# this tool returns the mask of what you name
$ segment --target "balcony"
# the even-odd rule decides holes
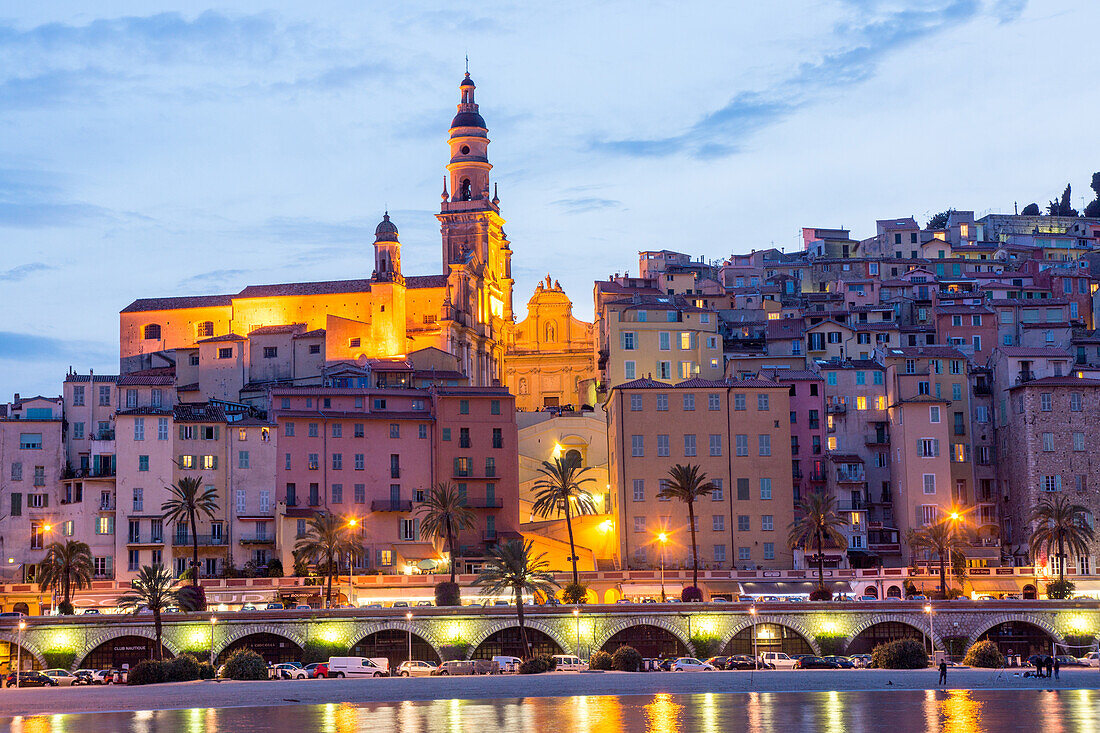
[[[244,535],[239,539],[239,543],[243,545],[264,544],[275,544],[275,539],[273,535],[263,534]]]
[[[226,543],[223,536],[216,536],[208,534],[197,535],[198,544],[200,547],[217,546],[224,546]],[[172,542],[173,546],[179,547],[192,546],[192,538],[189,533],[188,535],[175,535]]]
[[[111,441],[115,440],[115,430],[103,430],[90,433],[89,438],[94,441]]]
[[[818,482],[822,483],[826,481],[826,477],[824,471],[815,469],[810,472],[810,482]]]
[[[412,510],[413,501],[376,500],[371,502],[371,512],[408,512]]]
[[[953,434],[956,436],[965,436],[966,432],[965,425],[953,425]]]
[[[467,497],[465,503],[466,507],[478,509],[498,509],[503,507],[503,499],[495,497]]]
[[[890,443],[890,437],[888,433],[872,433],[865,436],[865,444],[868,446],[888,446]]]
[[[482,540],[486,542],[495,542],[499,537],[499,533],[494,530],[487,530],[482,532]]]
[[[847,404],[843,403],[837,403],[835,404],[829,404],[827,407],[827,412],[830,414],[845,414],[847,411]]]
[[[987,384],[983,383],[979,383],[974,386],[973,391],[974,395],[991,395],[991,387]]]
[[[1016,384],[1020,384],[1032,381],[1036,379],[1036,375],[1034,372],[1026,370],[1022,370],[1018,372],[1016,380]]]
[[[838,470],[836,474],[836,479],[838,483],[866,483],[866,476],[865,472],[861,470],[857,471],[850,471]]]
[[[115,502],[113,498],[111,500],[105,500],[101,499],[98,507],[98,511],[115,511]]]

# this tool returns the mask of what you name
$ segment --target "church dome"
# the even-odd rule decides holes
[[[375,232],[376,237],[374,242],[398,242],[398,229],[390,220],[388,212],[386,212],[382,220],[377,226]]]
[[[467,72],[464,79],[460,84],[460,88],[469,86],[470,87],[474,87],[476,86],[473,81],[470,77],[469,73]]]
[[[467,111],[460,112],[452,119],[451,128],[468,127],[486,128],[486,123],[482,116],[477,112],[472,112]]]

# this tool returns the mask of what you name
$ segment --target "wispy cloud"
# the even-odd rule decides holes
[[[66,194],[57,174],[43,170],[11,169],[0,169],[0,227],[34,229],[53,227],[68,227],[87,223],[98,220],[116,220],[139,216],[131,213],[112,212],[108,209],[73,199]]]
[[[57,269],[42,262],[33,262],[13,267],[6,270],[0,271],[0,282],[18,282],[23,280],[35,273]]]
[[[579,197],[555,200],[552,204],[561,207],[568,213],[574,214],[606,209],[621,207],[621,202],[617,200],[595,197]]]
[[[194,275],[181,280],[178,287],[182,292],[201,293],[206,293],[212,290],[222,290],[225,284],[238,282],[246,275],[250,274],[254,270],[244,269],[220,269]]]
[[[16,332],[0,331],[0,360],[23,362],[43,361],[78,358],[90,362],[103,362],[112,358],[114,348],[110,345],[102,342],[71,340]]]
[[[824,97],[827,93],[856,84],[872,77],[884,57],[977,17],[983,8],[977,0],[954,0],[929,7],[924,1],[911,8],[879,10],[876,0],[854,0],[851,4],[857,8],[861,22],[839,24],[834,30],[835,34],[849,40],[841,49],[827,53],[818,60],[802,64],[793,74],[761,90],[738,92],[725,106],[706,115],[681,134],[668,137],[593,141],[592,148],[610,153],[642,157],[652,157],[683,153],[702,158],[722,157],[738,152],[746,139],[760,129],[775,124]],[[1011,15],[1012,8],[1021,4],[1021,0],[999,0],[992,12],[1003,20]]]

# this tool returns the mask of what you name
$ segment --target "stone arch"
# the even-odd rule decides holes
[[[43,669],[48,668],[42,651],[34,642],[28,634],[24,633],[21,644],[19,640],[19,634],[5,631],[0,633],[0,641],[4,641],[14,646],[21,647],[24,652],[31,654]],[[14,660],[12,666],[15,667]]]
[[[798,634],[813,649],[814,653],[820,655],[821,650],[815,638],[800,621],[788,616],[769,616],[763,615],[756,618],[755,625],[768,623],[786,627]],[[742,619],[739,623],[735,624],[721,639],[720,649],[724,650],[730,642],[737,634],[754,625],[752,619]]]
[[[87,637],[83,645],[76,653],[75,658],[79,665],[93,651],[103,644],[114,639],[127,636],[134,636],[146,638],[155,642],[156,638],[155,632],[151,625],[151,618],[149,628],[137,626],[113,627],[104,628],[93,635]],[[180,654],[181,650],[175,642],[170,639],[168,634],[164,633],[161,640],[162,646],[175,657]],[[169,631],[169,627],[165,627],[164,632]]]
[[[255,634],[270,634],[283,637],[294,643],[300,648],[304,648],[306,641],[304,636],[288,625],[264,624],[260,625],[237,626],[218,638],[215,644],[214,655],[219,656],[231,644],[245,637]]]
[[[602,603],[610,605],[615,603],[622,597],[617,588],[610,588],[604,591]]]
[[[501,619],[493,622],[478,631],[470,640],[467,658],[490,636],[505,629],[519,626],[518,621]],[[574,648],[574,642],[566,640],[553,626],[542,621],[525,618],[525,627],[536,630],[545,634],[556,643],[563,652]]]
[[[845,647],[849,646],[862,632],[874,625],[887,622],[897,622],[913,628],[924,636],[928,636],[930,631],[927,626],[923,627],[918,623],[914,623],[914,616],[910,614],[882,613],[862,617],[854,624],[845,640]],[[933,641],[938,648],[943,649],[944,645],[938,632],[933,629]]]
[[[596,638],[593,644],[593,649],[601,649],[617,633],[633,626],[647,625],[656,627],[667,631],[677,638],[691,654],[695,654],[694,648],[686,634],[684,628],[660,616],[642,616],[631,618],[619,619],[605,627],[602,634]]]
[[[1049,621],[1036,614],[1025,613],[1007,614],[997,614],[992,617],[985,617],[974,627],[975,631],[968,637],[968,646],[973,645],[982,635],[1003,623],[1026,623],[1036,627],[1047,633],[1058,643],[1063,643],[1064,639],[1062,634],[1058,632],[1054,625]]]
[[[349,648],[370,636],[381,631],[394,630],[406,633],[411,631],[413,635],[422,639],[430,645],[437,655],[442,658],[441,647],[445,645],[434,632],[434,626],[427,624],[419,624],[415,621],[393,619],[370,623],[358,623],[352,629],[347,641]]]

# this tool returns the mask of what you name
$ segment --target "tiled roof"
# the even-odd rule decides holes
[[[197,342],[198,343],[235,342],[244,341],[247,339],[239,335],[232,333],[224,335],[202,339]]]
[[[736,387],[757,387],[780,388],[786,388],[776,382],[769,379],[751,378],[732,380],[727,383],[727,386]]]
[[[225,414],[220,405],[205,403],[182,403],[174,406],[173,411],[175,422],[227,422]]]
[[[800,318],[786,318],[788,319],[768,320],[766,328],[766,335],[768,339],[775,339],[800,337],[804,329],[804,321]]]
[[[172,386],[175,382],[175,374],[150,375],[136,374],[127,374],[118,379],[118,384],[120,387],[127,386]]]
[[[325,329],[319,329],[315,329],[301,333],[295,335],[294,338],[305,338],[324,337],[326,333]]]
[[[837,463],[864,463],[864,460],[856,454],[836,453],[828,452],[827,457],[829,460]]]
[[[965,358],[965,355],[955,347],[947,346],[933,346],[900,347],[890,348],[887,352],[887,356],[901,356],[907,358],[947,358],[960,359]]]
[[[357,279],[355,280],[346,280],[300,283],[288,283],[247,287],[233,298],[259,298],[289,296],[370,292],[372,280],[366,279]]]
[[[68,374],[64,381],[77,383],[88,382],[115,382],[119,379],[119,375],[103,375],[97,374],[93,375],[83,374]]]
[[[446,275],[438,275],[410,276],[405,278],[405,284],[407,289],[436,288],[441,288],[446,287],[448,279]]]
[[[1026,387],[1100,387],[1100,380],[1088,378],[1078,378],[1070,376],[1051,376],[1023,382],[1010,388],[1015,389]]]
[[[199,382],[182,385],[177,386],[177,392],[198,391],[199,387]]]
[[[292,323],[290,324],[264,326],[256,328],[249,332],[248,336],[261,335],[292,334],[300,332],[305,329],[306,324],[302,323]]]
[[[172,408],[145,406],[121,410],[117,414],[122,416],[131,415],[169,415],[173,414]]]
[[[135,312],[172,310],[193,308],[230,306],[234,295],[207,295],[205,296],[192,296],[138,299],[123,309],[120,313]]]
[[[809,370],[781,369],[769,369],[767,370],[761,370],[761,374],[771,377],[781,382],[788,381],[822,381],[821,375]]]
[[[907,218],[885,220],[879,220],[875,223],[887,231],[892,230],[920,229],[914,218],[910,217]]]
[[[615,386],[614,389],[654,389],[658,388],[669,389],[672,385],[663,382],[659,382],[648,378],[640,378]]]
[[[1071,355],[1067,350],[1054,347],[999,347],[998,350],[1005,355],[1011,357],[1036,357],[1067,358]]]
[[[703,379],[696,377],[678,383],[674,386],[678,388],[723,388],[730,385],[724,380],[719,381]]]

